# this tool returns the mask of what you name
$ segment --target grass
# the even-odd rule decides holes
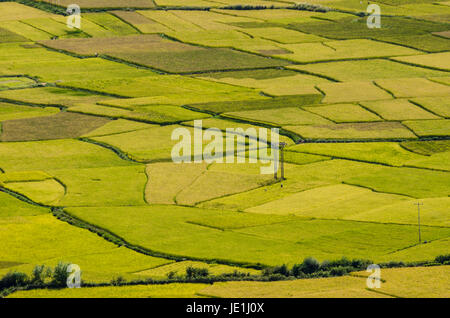
[[[401,146],[412,152],[414,152],[423,155],[431,155],[443,152],[450,151],[450,141],[446,140],[435,140],[433,141],[415,141],[405,142],[401,143]]]
[[[15,198],[3,192],[0,192],[0,196],[2,204],[0,208],[0,218],[8,218],[28,216],[33,216],[48,213],[48,210],[42,207],[29,205],[29,204]]]
[[[376,191],[410,196],[416,198],[429,198],[447,196],[449,194],[446,185],[449,181],[449,176],[446,172],[409,168],[394,168],[384,167],[375,174],[369,172],[360,174],[357,176],[350,177],[345,179],[345,183],[367,187]],[[427,179],[426,183],[422,182]]]
[[[25,42],[26,40],[26,39],[18,34],[15,33],[3,28],[0,28],[0,34],[1,38],[0,43],[17,42]]]
[[[333,105],[320,106],[308,107],[304,107],[303,109],[321,116],[331,120],[336,123],[355,122],[370,122],[379,121],[382,119],[373,113],[368,111],[357,105],[353,104],[337,104]]]
[[[49,116],[58,113],[60,109],[47,107],[48,108],[35,107],[31,107],[18,105],[7,103],[0,103],[0,121],[4,121],[17,119],[39,117],[44,116]]]
[[[410,161],[426,159],[427,157],[406,150],[397,143],[391,142],[367,142],[363,143],[346,143],[302,144],[293,146],[288,148],[291,151],[303,153],[308,153],[354,160],[363,161],[371,163],[378,163],[395,166],[401,166]]]
[[[102,136],[128,132],[149,128],[154,126],[153,125],[145,123],[138,122],[124,119],[118,119],[109,122],[101,127],[94,130],[82,136],[87,137]]]
[[[68,89],[53,87],[43,87],[39,88],[33,88],[18,90],[0,91],[0,98],[3,98],[12,101],[48,106],[60,105],[63,106],[71,106],[77,103],[84,103],[93,102],[104,99],[106,97],[91,94],[84,92]]]
[[[366,27],[366,17],[357,18],[351,17],[334,22],[323,22],[325,21],[306,23],[292,23],[290,27],[297,30],[333,39],[372,39],[399,44],[430,52],[438,52],[448,49],[448,42],[442,39],[433,36],[429,34],[431,32],[444,31],[448,30],[448,24],[421,20],[404,17],[393,16],[391,17],[384,17],[383,22],[383,27],[379,29],[370,29]],[[388,6],[383,6],[382,12],[388,15]],[[406,16],[410,11],[403,9],[403,12]],[[362,10],[358,11],[363,11],[367,8],[359,6]]]
[[[120,0],[93,0],[95,1],[87,0],[79,0],[78,5],[83,8],[119,8],[126,7],[149,8],[153,8],[154,6],[153,1],[137,0],[126,1]],[[66,7],[71,4],[70,0],[60,0],[59,4]],[[54,2],[51,0],[42,0],[50,3]]]
[[[395,122],[376,122],[374,123],[348,123],[321,125],[299,126],[284,126],[285,129],[293,132],[308,140],[320,139],[325,140],[344,140],[348,139],[353,140],[389,139],[413,139],[417,137],[414,134],[399,123]]]
[[[12,190],[17,193],[23,194],[28,198],[37,203],[45,205],[57,205],[62,198],[65,194],[65,190],[63,186],[58,182],[52,179],[40,181],[18,182],[10,182],[6,184],[6,188]]]
[[[111,151],[86,142],[74,140],[54,140],[50,141],[16,142],[4,143],[0,143],[0,167],[9,172],[14,171],[40,170],[46,171],[63,168],[69,169],[122,166],[131,165],[132,163],[121,159]]]
[[[259,274],[260,272],[259,270],[236,267],[225,265],[215,264],[211,264],[199,262],[191,261],[182,261],[180,262],[176,262],[166,265],[151,269],[136,273],[136,274],[148,276],[162,279],[167,278],[168,273],[174,273],[175,276],[184,276],[188,267],[200,268],[201,269],[206,268],[209,272],[212,275],[231,274],[236,271],[240,273]]]
[[[246,191],[262,186],[269,182],[272,176],[253,174],[244,174],[210,171],[208,171],[197,178],[193,180],[191,185],[185,188],[177,194],[176,199],[177,203],[183,205],[194,205],[199,202],[210,200],[215,198]]]
[[[409,97],[436,96],[441,96],[450,94],[450,87],[448,86],[429,81],[429,80],[421,78],[407,78],[399,80],[387,79],[377,80],[376,82],[378,85],[392,93],[396,98]]]
[[[428,97],[416,98],[412,99],[413,102],[418,104],[424,108],[434,113],[444,117],[449,118],[450,116],[450,102],[449,102],[447,97],[443,96],[441,97]]]
[[[316,86],[325,94],[325,98],[323,100],[324,103],[334,103],[353,102],[375,100],[385,100],[393,97],[387,92],[378,87],[371,82],[343,82],[341,83],[323,83]]]
[[[43,11],[27,6],[18,3],[12,2],[2,2],[0,5],[1,10],[0,19],[1,22],[8,21],[25,19],[38,18],[43,18],[53,16],[53,15]]]
[[[270,98],[258,100],[246,100],[231,102],[213,102],[197,104],[190,104],[189,106],[199,110],[217,113],[236,111],[253,110],[264,109],[279,108],[296,107],[304,105],[308,105],[318,103],[322,100],[322,95],[318,94],[306,94],[308,95],[287,96]]]
[[[2,241],[2,256],[4,260],[12,260],[16,263],[24,264],[11,267],[2,268],[0,272],[2,276],[12,270],[24,271],[29,275],[35,265],[45,264],[52,267],[60,261],[72,262],[81,266],[83,281],[94,282],[106,282],[119,275],[127,276],[128,272],[139,271],[169,263],[170,261],[143,255],[124,248],[119,248],[94,234],[60,221],[48,214],[33,216],[24,216],[18,218],[1,216],[0,226],[2,230],[0,234]],[[49,240],[49,238],[58,236],[58,240]]]
[[[143,166],[137,165],[131,166],[80,169],[68,169],[52,170],[51,174],[58,178],[67,188],[67,192],[65,196],[58,204],[62,206],[118,206],[122,205],[137,206],[145,204],[143,192],[145,186],[146,178]]]
[[[349,219],[363,221],[387,223],[417,224],[417,210],[412,207],[418,202],[415,200],[410,200],[406,201],[402,201],[370,209],[344,218]],[[446,211],[450,202],[450,198],[433,198],[420,200],[424,205],[421,209],[421,224],[435,226],[450,226],[450,219]]]
[[[352,219],[352,215],[360,213],[372,209],[373,206],[382,206],[408,200],[408,198],[400,196],[373,192],[367,189],[341,184],[321,187],[296,193],[262,205],[253,207],[247,210],[248,212],[283,215],[293,215],[305,217],[335,219]],[[303,202],[299,206],[298,202]]]
[[[375,290],[367,289],[366,279],[356,275],[367,276],[367,272],[355,273],[351,276],[313,279],[307,279],[279,282],[233,282],[217,283],[203,289],[199,293],[206,296],[215,297],[278,298],[368,298],[391,297],[390,295],[397,297],[415,298],[424,297],[428,298],[437,297],[448,297],[448,291],[446,287],[448,279],[449,266],[438,266],[436,267],[423,267],[382,269],[381,274],[382,279],[381,288]]]
[[[147,165],[146,169],[146,173],[148,177],[148,181],[146,186],[145,193],[146,201],[151,204],[176,204],[175,200],[178,193],[190,185],[197,178],[206,171],[207,167],[206,163],[187,163],[175,164],[171,162],[165,163],[155,163]]]
[[[2,122],[2,130],[1,141],[27,141],[40,140],[63,139],[74,138],[79,137],[108,123],[110,119],[67,112],[61,112],[55,115],[30,118],[16,119]],[[45,130],[41,129],[46,126]]]
[[[415,56],[397,57],[392,59],[411,64],[417,65],[450,71],[450,63],[448,62],[450,57],[450,53],[446,52],[444,53],[424,54]]]
[[[285,81],[281,83],[279,78],[263,79],[241,78],[226,78],[214,79],[214,81],[225,83],[238,86],[260,89],[265,93],[274,96],[290,95],[311,94],[319,93],[315,88],[315,84],[326,83],[329,81],[322,78],[303,74],[297,74],[285,78]],[[201,77],[205,79],[212,79],[207,77]]]
[[[410,55],[417,54],[418,51],[403,47],[390,44],[363,39],[357,39],[353,40],[329,41],[324,43],[319,43],[281,44],[279,46],[293,53],[279,54],[275,54],[274,56],[288,59],[292,61],[304,63],[313,62],[338,60],[343,59],[352,59],[375,58],[399,55]]]
[[[101,26],[106,29],[111,31],[117,36],[137,34],[139,33],[136,30],[128,24],[111,14],[104,12],[100,13],[87,13],[83,15],[83,18],[91,21]]]
[[[132,298],[191,298],[196,297],[197,292],[207,286],[206,284],[185,284],[175,283],[177,284],[157,285],[144,285],[115,287],[91,287],[76,289],[50,290],[38,290],[18,292],[8,296],[11,298],[24,298],[28,297],[33,298],[116,298],[123,298],[127,297]]]
[[[128,97],[164,96],[165,92],[170,91],[169,96],[174,95],[191,94],[193,93],[198,94],[202,92],[206,94],[210,94],[227,92],[231,93],[235,92],[245,92],[245,89],[241,89],[228,85],[217,83],[212,83],[207,81],[176,75],[168,75],[166,76],[155,76],[132,78],[125,79],[121,78],[98,80],[72,81],[64,83],[64,85],[78,89],[87,89],[104,93]]]
[[[272,59],[224,48],[215,48],[209,49],[197,48],[195,49],[177,52],[136,52],[130,53],[126,52],[110,53],[111,56],[137,64],[143,65],[171,73],[187,73],[211,71],[218,71],[228,69],[240,69],[259,68],[283,66],[290,63],[280,60]]]
[[[397,99],[393,100],[371,101],[362,102],[362,105],[367,108],[376,113],[381,117],[386,120],[407,120],[430,119],[438,119],[441,118],[417,106],[405,99]]]
[[[290,66],[289,68],[306,71],[330,77],[340,81],[364,81],[385,78],[423,77],[440,76],[444,76],[448,73],[441,71],[407,65],[388,60],[380,59],[374,59],[370,60],[340,61],[333,62]],[[411,58],[410,56],[393,58],[396,60],[405,61]]]
[[[322,117],[310,113],[297,107],[285,107],[281,113],[278,108],[268,109],[255,110],[241,111],[231,112],[223,114],[223,116],[254,122],[261,123],[269,123],[277,125],[304,125],[323,124],[327,124],[332,123]]]
[[[2,27],[23,37],[29,40],[33,41],[46,40],[51,39],[52,35],[44,31],[39,30],[34,27],[20,21],[5,21],[3,22],[2,23]]]
[[[245,228],[229,231],[222,231],[208,227],[192,224],[187,221],[200,216],[213,220],[218,216],[217,211],[169,206],[152,206],[144,207],[70,208],[68,212],[84,220],[107,229],[126,239],[130,243],[154,250],[167,253],[202,258],[226,260],[236,262],[247,262],[269,264],[289,263],[298,262],[305,257],[312,255],[320,259],[334,259],[345,255],[353,257],[377,257],[414,243],[416,239],[416,231],[403,225],[391,225],[341,221],[302,220]],[[442,238],[449,235],[449,229],[423,227],[423,236],[428,240]],[[368,237],[373,238],[373,233],[378,233],[377,239],[370,241]],[[212,244],[216,247],[212,250],[206,247]],[[361,241],[368,242],[362,246]],[[224,218],[222,212],[220,218]]]
[[[450,121],[445,119],[440,120],[431,120],[409,121],[405,121],[404,124],[414,131],[416,135],[423,136],[448,136],[450,127]]]

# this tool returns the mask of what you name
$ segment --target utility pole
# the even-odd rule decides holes
[[[420,206],[424,204],[422,203],[418,202],[414,204],[417,205],[418,209],[418,223],[419,239],[419,245],[421,242],[421,236],[420,221]]]
[[[284,180],[284,149],[287,145],[288,144],[284,142],[280,142],[278,145],[278,151],[280,151],[280,160],[278,160],[278,155],[276,159],[275,157],[274,164],[274,176],[275,180],[278,180],[278,162],[281,161],[281,180]]]
[[[285,180],[284,173],[284,148],[286,147],[287,143],[283,142],[280,143],[281,159],[281,180]]]

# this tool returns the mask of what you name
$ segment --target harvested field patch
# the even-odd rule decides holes
[[[63,112],[50,116],[10,120],[2,122],[2,130],[1,141],[22,141],[43,140],[58,139],[75,138],[85,134],[104,125],[110,121],[109,119],[101,117],[97,117],[67,112]]]

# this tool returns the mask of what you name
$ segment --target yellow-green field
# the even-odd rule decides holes
[[[71,1],[0,1],[0,294],[12,297],[374,297],[449,297],[450,196],[450,7],[446,1],[372,1],[382,7],[381,28],[367,28],[366,2],[347,0],[309,0],[307,5],[283,0],[185,0],[81,1],[81,27],[69,28],[64,13]],[[48,277],[39,281],[33,273],[41,264],[54,269],[70,263],[81,267],[83,288],[68,290]],[[366,289],[364,268],[372,262],[396,268],[383,268],[381,289]],[[284,180],[278,165],[275,178],[270,143],[284,142]],[[181,131],[191,143],[182,148],[176,133]],[[215,160],[197,160],[200,147]],[[29,278],[8,285],[19,271]],[[174,154],[181,155],[185,162],[173,162]],[[309,272],[307,262],[318,265]],[[260,134],[259,142],[251,133]]]

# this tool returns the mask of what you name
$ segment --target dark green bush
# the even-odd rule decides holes
[[[123,276],[119,276],[114,278],[111,280],[111,285],[116,286],[120,286],[125,284],[126,282],[125,278],[121,277]]]
[[[450,261],[450,254],[445,254],[447,255],[440,255],[435,258],[435,262],[443,264],[446,262]]]
[[[208,277],[209,275],[209,270],[206,268],[195,268],[191,266],[188,266],[186,269],[186,276],[188,279],[203,278]]]
[[[70,264],[62,262],[59,262],[55,267],[53,272],[52,277],[51,285],[54,287],[66,287],[67,285],[67,281],[69,274],[67,270]]]
[[[301,265],[301,271],[306,274],[311,274],[319,270],[320,268],[320,264],[315,258],[309,257],[307,259],[306,257]]]
[[[10,272],[5,275],[0,281],[0,289],[5,289],[13,287],[21,287],[25,286],[29,284],[29,279],[27,275],[25,273],[14,271],[15,272]]]
[[[31,279],[31,284],[41,286],[45,284],[45,279],[50,277],[52,276],[52,272],[50,268],[49,268],[44,265],[36,265],[33,270],[32,272]]]

